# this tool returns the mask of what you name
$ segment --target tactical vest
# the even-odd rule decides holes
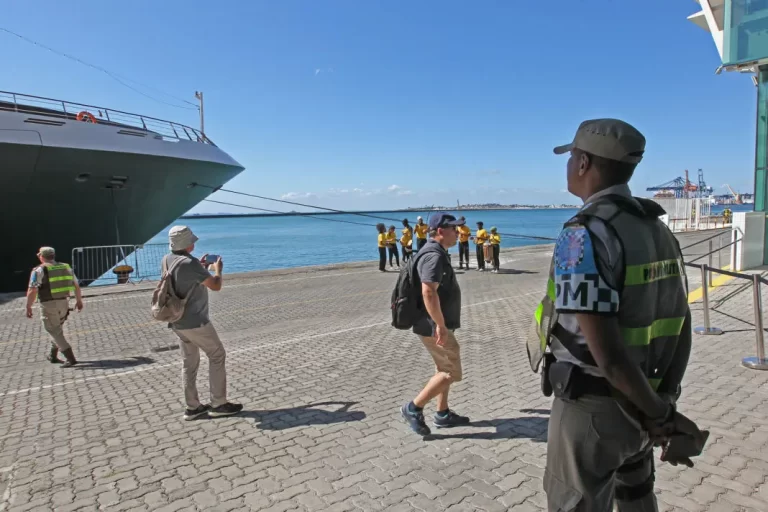
[[[623,342],[627,345],[631,359],[640,366],[653,389],[657,389],[672,360],[688,309],[686,276],[679,244],[671,231],[657,218],[665,213],[660,206],[648,199],[633,198],[641,204],[642,211],[625,196],[608,195],[586,205],[565,226],[584,225],[589,217],[601,219],[618,238],[622,246],[624,259],[623,282],[618,283],[620,298],[618,316]],[[527,349],[532,370],[537,373],[540,363],[551,342],[558,319],[555,304],[557,291],[554,276],[554,257],[550,269],[546,295],[535,311],[531,332],[528,338]],[[588,366],[597,366],[586,345],[578,344],[571,334],[558,327],[555,338],[577,359]]]
[[[70,266],[64,263],[55,263],[50,265],[42,264],[43,272],[43,278],[38,291],[38,297],[40,302],[45,302],[58,299],[69,298],[69,293],[75,291],[73,275]]]

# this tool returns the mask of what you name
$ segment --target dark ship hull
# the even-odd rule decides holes
[[[38,263],[35,255],[40,245],[56,248],[58,260],[72,263],[73,248],[144,243],[212,193],[210,188],[188,186],[196,182],[218,188],[242,171],[243,167],[197,131],[180,125],[104,109],[91,108],[96,123],[79,120],[73,112],[63,113],[47,108],[20,108],[18,100],[0,104],[0,240],[4,241],[0,269],[0,292],[25,290],[30,270]],[[167,135],[159,127],[161,123],[168,123]],[[107,272],[109,266],[98,271]]]

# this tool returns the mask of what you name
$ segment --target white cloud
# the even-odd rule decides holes
[[[406,196],[413,195],[413,192],[410,190],[402,190],[398,191],[397,195],[402,196]]]
[[[388,188],[389,191],[396,191],[402,188],[398,185],[394,184],[389,187]]]
[[[294,192],[290,192],[282,195],[281,199],[287,200],[300,199],[316,198],[319,197],[315,194],[310,192],[298,193]]]
[[[319,75],[321,73],[333,73],[333,68],[329,68],[331,67],[327,68],[315,68],[314,73],[315,76]]]

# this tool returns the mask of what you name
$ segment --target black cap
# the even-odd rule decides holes
[[[430,217],[429,222],[429,230],[435,230],[442,227],[457,226],[465,225],[463,220],[458,220],[452,215],[445,213],[435,213]]]

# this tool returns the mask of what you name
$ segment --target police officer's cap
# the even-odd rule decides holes
[[[617,161],[636,164],[641,161],[645,149],[646,139],[635,127],[623,121],[616,119],[595,119],[582,122],[577,131],[571,143],[553,148],[555,154],[563,154],[569,152],[573,149],[579,149],[590,154]]]

